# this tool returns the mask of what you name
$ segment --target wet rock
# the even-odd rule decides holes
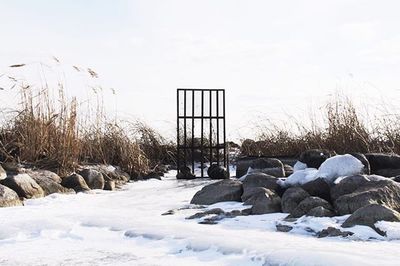
[[[329,201],[331,200],[330,189],[331,191],[330,186],[325,180],[326,179],[318,178],[314,180],[306,183],[301,186],[309,195],[318,197],[326,200]]]
[[[320,217],[331,217],[335,216],[335,215],[334,211],[331,210],[321,206],[318,206],[310,210],[306,213],[307,216]]]
[[[101,189],[101,191],[104,187],[105,181],[103,176],[101,172],[94,169],[84,169],[80,171],[79,170],[79,175],[81,175],[84,179],[86,183],[90,189]]]
[[[324,229],[316,234],[318,238],[331,237],[339,237],[337,236],[343,237],[347,237],[353,235],[354,233],[347,231],[341,231],[340,229],[332,227],[327,227],[329,228]]]
[[[350,214],[355,212],[360,208],[370,205],[372,203],[378,203],[386,206],[396,211],[400,211],[400,185],[397,183],[389,179],[385,180],[371,181],[362,186],[358,188],[353,192],[339,197],[334,203],[336,211],[340,215]]]
[[[284,192],[284,193],[281,200],[282,210],[285,213],[289,213],[293,212],[296,207],[297,207],[299,203],[305,199],[310,196],[306,191],[299,187],[292,187],[288,189]]]
[[[244,202],[244,205],[252,205],[251,212],[251,214],[265,214],[270,213],[281,212],[281,198],[273,191],[266,189],[263,190],[265,191],[260,191],[257,193],[253,195]]]
[[[314,168],[318,169],[322,163],[333,155],[330,151],[326,150],[316,149],[312,149],[310,150],[305,151],[299,156],[299,161],[306,164],[308,168]]]
[[[200,204],[208,205],[213,204],[218,202],[229,201],[241,201],[241,197],[243,190],[242,183],[239,181],[227,179],[211,184],[204,187],[199,191],[195,194],[191,201],[191,204]]]
[[[346,220],[341,226],[345,228],[350,227],[357,225],[363,225],[368,226],[374,229],[383,236],[385,234],[380,230],[375,227],[375,223],[379,221],[383,221],[398,222],[400,221],[400,213],[389,208],[385,206],[377,204],[371,204],[360,208],[357,210],[348,218]]]
[[[22,205],[22,201],[19,198],[18,194],[13,190],[5,186],[1,185],[0,186],[0,207],[7,207],[16,206],[20,206]]]
[[[27,174],[34,180],[36,181],[39,186],[43,189],[45,197],[46,196],[55,193],[64,193],[68,194],[70,193],[74,193],[76,192],[72,189],[66,188],[61,185],[62,179],[57,174],[47,170],[27,170]]]
[[[75,173],[71,175],[64,178],[63,179],[61,185],[65,187],[74,189],[77,192],[85,192],[90,191],[90,189],[86,183],[85,179],[80,175]]]
[[[307,214],[310,211],[316,207],[322,207],[329,210],[333,210],[333,208],[331,204],[325,200],[317,197],[308,197],[299,203],[299,204],[290,214],[291,217],[298,218],[302,216]]]
[[[214,179],[227,179],[229,178],[229,174],[225,167],[217,165],[218,164],[213,164],[208,168],[207,173],[209,177],[209,178]]]
[[[38,183],[34,180],[27,174],[19,174],[17,175],[9,176],[5,179],[0,181],[2,185],[9,187],[17,193],[19,197],[24,198],[30,199],[33,198],[39,198],[44,196],[45,194],[43,190],[38,184]]]

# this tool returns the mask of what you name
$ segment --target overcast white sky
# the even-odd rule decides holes
[[[48,62],[53,55],[61,60],[64,68],[74,65],[91,67],[99,73],[103,87],[116,89],[116,96],[106,93],[110,108],[116,110],[121,117],[139,117],[170,135],[174,135],[175,119],[175,91],[177,87],[216,88],[225,88],[227,92],[228,135],[234,137],[247,135],[245,128],[250,127],[261,117],[269,119],[282,119],[286,114],[304,117],[310,108],[322,106],[330,94],[339,89],[368,104],[375,104],[382,96],[393,100],[400,99],[400,1],[339,0],[331,1],[312,0],[250,1],[222,0],[161,0],[157,1],[99,0],[74,1],[68,0],[1,0],[0,5],[0,74],[9,71],[8,65],[19,63],[31,63],[30,71],[36,67],[35,62]],[[70,82],[68,89],[70,95],[87,96],[88,92]],[[6,105],[11,94],[6,90],[0,92],[0,104]]]

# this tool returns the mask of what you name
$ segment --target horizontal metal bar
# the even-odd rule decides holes
[[[178,116],[179,119],[223,119],[226,117],[222,116]]]

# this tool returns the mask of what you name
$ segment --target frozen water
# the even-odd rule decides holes
[[[296,223],[290,223],[295,227],[292,233],[276,232],[275,226],[287,215],[281,213],[239,217],[221,220],[217,225],[198,225],[199,219],[188,221],[184,218],[202,210],[197,207],[189,205],[190,199],[203,186],[211,181],[204,179],[189,181],[175,179],[172,172],[169,177],[159,180],[140,181],[126,185],[122,191],[97,191],[93,194],[64,195],[54,194],[44,198],[26,201],[25,207],[0,208],[0,265],[186,265],[345,265],[398,265],[398,257],[400,229],[396,223],[382,223],[382,228],[388,229],[388,238],[381,237],[368,227],[357,227],[350,229],[357,231],[353,239],[332,238],[316,239],[311,232],[329,226],[340,226],[346,217],[320,218],[303,217]],[[239,202],[226,202],[212,205],[206,208],[221,208],[227,210],[246,208]],[[169,210],[176,210],[174,215],[160,215]],[[366,238],[369,241],[358,241]]]

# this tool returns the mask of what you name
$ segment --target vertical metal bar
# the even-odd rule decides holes
[[[179,95],[180,91],[181,90],[177,89],[177,159],[177,173],[179,173],[180,169],[180,118],[179,120],[180,111],[179,113],[180,107],[180,102]]]
[[[229,150],[227,146],[226,139],[226,117],[225,100],[225,90],[223,90],[223,132],[224,150],[224,168],[225,166],[229,174],[230,174],[229,169],[229,153],[228,155]]]
[[[186,119],[187,121],[186,114],[187,116],[186,108],[187,110],[186,102],[187,98],[186,95],[187,90],[185,88],[184,91],[184,166],[187,166],[187,128]]]
[[[194,127],[195,119],[194,121],[195,111],[195,90],[192,90],[192,124],[191,131],[192,129],[191,144],[191,148],[192,170],[193,174],[195,173],[195,169],[194,152],[194,135],[195,137],[194,131]]]
[[[209,140],[210,156],[209,160],[210,164],[211,167],[213,159],[212,139],[212,106],[212,92],[210,89],[209,94],[209,118],[210,122],[209,131]]]
[[[219,119],[220,121],[219,112],[219,90],[216,90],[216,115],[217,119],[216,124],[217,130],[216,143],[217,141],[216,148],[217,146],[216,152],[217,150],[216,158],[218,166],[219,164],[219,154],[220,150],[219,135]]]
[[[204,175],[204,138],[203,134],[204,126],[204,90],[202,90],[201,93],[201,148],[200,146],[201,152],[201,176],[203,179]]]

